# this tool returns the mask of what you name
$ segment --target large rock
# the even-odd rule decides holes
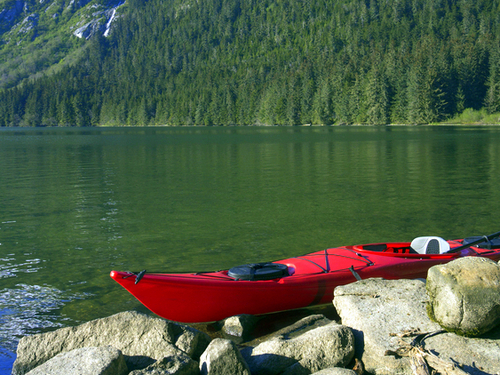
[[[466,372],[473,375],[498,374],[500,370],[500,339],[476,338],[463,337],[452,333],[445,333],[430,337],[424,341],[425,348],[435,353],[439,353],[439,357],[445,360],[452,359],[452,362],[459,363]],[[500,327],[495,330],[497,337],[500,337]]]
[[[348,369],[336,367],[325,369],[314,373],[311,375],[357,375],[355,371]]]
[[[280,337],[288,339],[292,338],[297,337],[311,330],[331,323],[332,321],[321,314],[314,314],[305,317],[292,324],[285,327],[269,334],[262,336],[251,341],[246,343],[246,346],[250,346],[254,347],[265,341],[275,338]]]
[[[408,357],[398,358],[385,355],[387,350],[393,351],[400,347],[400,337],[394,335],[413,330],[420,332],[437,332],[442,330],[439,324],[431,321],[427,314],[426,307],[427,296],[423,282],[416,280],[393,280],[370,279],[335,288],[334,302],[343,324],[352,328],[356,338],[356,351],[364,363],[366,371],[377,375],[384,374],[414,374]],[[487,373],[496,373],[500,367],[500,326],[489,339],[467,338],[451,333],[437,334],[426,339],[423,343],[425,348],[438,356],[440,360],[462,364],[469,373],[480,375]],[[409,337],[403,340],[411,342],[414,337]]]
[[[297,337],[309,331],[332,323],[332,321],[321,314],[314,314],[305,317],[301,319],[293,324],[279,330],[271,335],[275,337],[279,336],[283,336],[285,338],[292,338]]]
[[[128,369],[122,354],[119,350],[110,346],[104,347],[90,347],[78,349],[69,352],[61,353],[29,372],[29,375],[67,374],[90,375],[123,375],[128,374]]]
[[[227,318],[223,322],[222,328],[222,332],[227,336],[231,338],[238,338],[242,341],[245,341],[251,335],[252,331],[257,323],[258,318],[252,315],[245,314],[241,314]]]
[[[172,346],[164,353],[165,357],[152,364],[144,369],[131,371],[129,375],[199,375],[199,367],[198,362],[192,359],[182,351]]]
[[[348,364],[354,356],[354,336],[349,328],[333,322],[324,326],[309,331],[297,337],[290,339],[286,339],[282,337],[277,337],[262,343],[253,348],[244,349],[242,353],[250,368],[253,375],[262,374],[262,375],[283,373],[284,374],[306,374],[335,366],[342,367]]]
[[[429,312],[431,319],[435,320],[446,330],[469,336],[476,336],[491,330],[500,323],[500,265],[493,261],[486,258],[476,257],[465,257],[453,261],[447,264],[435,266],[429,269],[426,286],[429,297]]]
[[[17,358],[13,367],[13,375],[22,375],[60,353],[85,347],[110,345],[120,350],[123,354],[130,370],[144,368],[163,357],[172,344],[194,359],[198,359],[208,345],[210,339],[208,335],[190,327],[135,312],[124,312],[109,317],[88,322],[76,327],[67,327],[51,332],[24,337],[20,340],[17,351]]]
[[[411,373],[410,364],[408,358],[397,358],[385,356],[386,350],[396,350],[399,346],[398,338],[391,335],[414,329],[419,329],[424,332],[440,330],[440,326],[429,319],[426,312],[427,297],[424,282],[417,280],[386,280],[375,278],[361,281],[335,288],[333,302],[342,321],[342,324],[352,328],[356,339],[356,352],[364,364],[367,372],[377,374],[400,374]]]
[[[228,374],[235,375],[250,375],[250,371],[247,365],[235,344],[232,341],[223,339],[214,339],[207,348],[200,358],[200,371],[202,375],[224,375]]]

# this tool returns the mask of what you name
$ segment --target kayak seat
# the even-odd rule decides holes
[[[238,266],[231,268],[228,272],[228,276],[236,280],[247,280],[251,281],[266,280],[270,280],[280,278],[285,276],[289,276],[288,266],[283,264],[277,263],[272,263],[268,262],[266,263],[257,263],[249,264]]]
[[[447,252],[450,250],[450,246],[447,241],[442,238],[433,236],[427,236],[423,237],[418,237],[413,240],[410,245],[411,249],[415,251],[420,254],[442,254]]]

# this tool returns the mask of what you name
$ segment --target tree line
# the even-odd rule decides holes
[[[107,38],[96,36],[91,40],[77,63],[58,72],[0,92],[0,126],[183,125],[261,125],[431,123],[445,120],[468,109],[485,109],[492,114],[500,111],[500,0],[311,0],[148,0],[128,0],[128,9]]]

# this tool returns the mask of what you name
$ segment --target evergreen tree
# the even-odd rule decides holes
[[[384,74],[375,66],[369,73],[367,78],[368,82],[365,92],[366,97],[365,101],[367,109],[366,114],[366,122],[372,124],[387,124],[389,117],[388,108],[389,110],[389,96],[387,83]]]
[[[57,105],[57,118],[58,126],[73,126],[74,122],[73,106],[71,100],[68,96],[64,95],[65,96],[60,96]]]
[[[324,78],[319,84],[318,90],[316,92],[313,101],[313,123],[323,125],[330,125],[334,123],[334,114],[332,104],[332,98],[330,81],[328,78]]]
[[[500,49],[497,45],[497,48],[493,49],[490,58],[490,63],[489,74],[486,86],[487,88],[487,92],[485,100],[485,107],[489,113],[493,113],[500,112]]]

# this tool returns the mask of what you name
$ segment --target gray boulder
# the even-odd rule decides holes
[[[285,338],[292,338],[297,337],[313,329],[330,324],[332,321],[321,314],[315,314],[304,317],[295,323],[284,328],[272,334],[273,337],[282,336]]]
[[[446,330],[469,336],[474,336],[482,334],[492,329],[500,323],[500,265],[493,261],[486,258],[476,257],[465,257],[453,261],[447,264],[434,266],[429,269],[426,287],[429,297],[429,307],[428,311],[431,318],[440,324]]]
[[[398,337],[391,335],[405,331],[416,329],[426,332],[441,330],[440,326],[429,319],[426,312],[426,305],[427,299],[424,282],[417,280],[386,280],[375,278],[361,281],[335,288],[333,302],[342,321],[342,324],[352,328],[356,339],[356,352],[364,364],[367,372],[377,374],[402,374],[411,373],[409,358],[397,358],[385,356],[386,350],[396,350],[399,346]]]
[[[439,353],[439,357],[450,362],[459,363],[466,372],[473,375],[498,374],[500,370],[500,339],[474,338],[459,336],[453,333],[444,333],[427,338],[424,343],[425,348],[435,353]],[[500,327],[495,330],[497,337],[500,337]]]
[[[17,357],[13,367],[13,375],[19,375],[24,374],[62,352],[67,352],[78,348],[110,345],[120,350],[123,354],[130,370],[144,368],[165,356],[165,352],[173,345],[180,349],[196,361],[211,341],[208,335],[190,327],[135,312],[124,312],[109,317],[88,322],[76,327],[67,327],[51,332],[23,337],[18,344]]]
[[[199,375],[199,367],[198,362],[192,359],[183,352],[172,345],[164,354],[166,356],[144,369],[131,371],[129,375]]]
[[[123,375],[128,374],[128,369],[122,354],[119,350],[107,345],[106,347],[90,347],[72,350],[72,351],[59,354],[41,365],[30,371],[28,375],[64,375],[68,374],[89,375]]]
[[[253,340],[245,345],[254,347],[258,345],[263,342],[271,339],[280,337],[288,339],[292,338],[297,337],[311,330],[331,323],[332,321],[321,314],[314,314],[305,317],[290,325],[271,333]]]
[[[415,335],[406,338],[402,337],[412,330],[416,333],[435,332],[443,331],[440,325],[431,321],[427,314],[426,307],[427,297],[423,282],[415,280],[393,280],[369,279],[336,288],[334,292],[334,302],[343,324],[352,328],[356,338],[356,353],[361,358],[367,372],[378,375],[383,374],[414,374],[408,357],[398,358],[386,355],[386,351],[396,351],[401,345],[401,340],[410,343]],[[491,339],[467,338],[451,333],[440,333],[425,339],[423,343],[425,349],[437,355],[440,360],[453,363],[460,363],[464,369],[471,374],[483,375],[487,373],[496,373],[500,367],[500,326],[496,331],[496,336],[491,333]]]
[[[243,342],[243,340],[250,336],[258,320],[258,318],[252,315],[244,314],[228,317],[227,319],[223,320],[222,331],[226,336],[241,338]]]
[[[235,375],[250,375],[250,371],[247,365],[235,344],[232,341],[223,339],[214,339],[209,345],[201,357],[199,368],[202,375],[224,375],[228,374]]]
[[[313,329],[297,337],[290,339],[279,337],[264,342],[253,348],[247,348],[242,351],[243,356],[247,362],[253,375],[260,374],[266,375],[281,373],[289,375],[307,374],[327,368],[347,365],[354,356],[354,336],[349,328],[333,322],[324,326]]]
[[[319,371],[312,374],[313,375],[358,375],[355,371],[348,369],[337,367],[332,367],[334,368],[330,368]]]

